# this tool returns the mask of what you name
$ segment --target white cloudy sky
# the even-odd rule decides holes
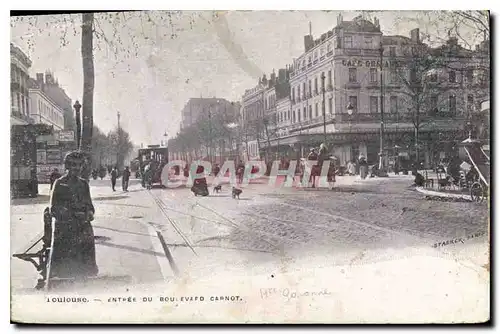
[[[159,143],[165,131],[172,137],[177,132],[180,120],[180,110],[190,97],[215,96],[235,101],[240,100],[242,93],[256,84],[259,76],[289,64],[303,52],[303,36],[308,33],[310,21],[315,38],[336,25],[338,11],[256,11],[220,12],[214,18],[214,12],[182,12],[169,16],[159,12],[116,15],[96,14],[97,22],[109,41],[120,48],[116,53],[101,39],[95,41],[99,48],[95,50],[95,74],[94,123],[107,132],[116,125],[117,111],[121,113],[121,125],[130,132],[133,141],[137,144]],[[69,16],[42,16],[26,18],[11,17],[11,41],[20,47],[32,60],[31,76],[49,69],[53,72],[70,97],[81,101],[83,84],[82,63],[80,49],[80,14]],[[385,34],[400,34],[408,36],[411,29],[419,26],[424,32],[427,26],[415,21],[416,12],[383,12],[370,15],[379,17],[382,30]],[[350,20],[361,12],[343,12],[344,20]],[[64,36],[67,43],[63,46],[60,38]]]

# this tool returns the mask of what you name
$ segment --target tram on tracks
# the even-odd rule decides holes
[[[142,183],[143,187],[147,187],[148,180],[145,178],[149,178],[150,186],[152,186],[156,184],[162,186],[161,174],[164,166],[168,163],[168,147],[159,145],[148,145],[148,147],[146,148],[139,149],[138,154],[137,160],[139,161],[139,166]]]

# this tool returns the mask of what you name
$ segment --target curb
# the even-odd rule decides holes
[[[425,195],[434,196],[445,198],[458,199],[462,199],[466,200],[471,201],[470,195],[455,194],[442,192],[429,190],[421,187],[415,187],[416,190],[421,193]]]

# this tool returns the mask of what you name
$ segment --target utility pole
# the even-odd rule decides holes
[[[387,176],[387,173],[385,169],[384,154],[384,93],[383,84],[384,86],[383,77],[383,53],[384,51],[382,41],[380,43],[380,136],[379,169],[379,176]]]
[[[324,140],[324,144],[327,145],[327,141],[326,124],[326,113],[325,94],[325,76],[324,71],[321,76],[322,84],[322,99],[323,99],[322,103],[323,123]]]

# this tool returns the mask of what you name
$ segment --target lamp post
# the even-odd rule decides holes
[[[384,95],[383,84],[384,86],[383,79],[383,53],[384,51],[382,42],[380,42],[380,96],[380,136],[380,149],[379,156],[380,154],[379,163],[379,167],[378,176],[387,176],[387,173],[385,169],[384,152]]]
[[[354,109],[354,108],[350,102],[349,103],[347,107],[347,112],[349,116],[349,135],[351,135],[352,116]],[[352,161],[353,157],[352,154],[353,150],[352,143],[352,138],[349,138],[350,142],[350,158]]]
[[[76,127],[76,145],[78,150],[80,149],[81,131],[81,121],[80,110],[82,106],[81,105],[77,99],[76,101],[73,107],[74,107],[75,111]]]
[[[324,142],[325,146],[327,143],[326,124],[326,118],[325,91],[325,76],[324,71],[321,76],[322,84],[322,106],[323,122]]]

